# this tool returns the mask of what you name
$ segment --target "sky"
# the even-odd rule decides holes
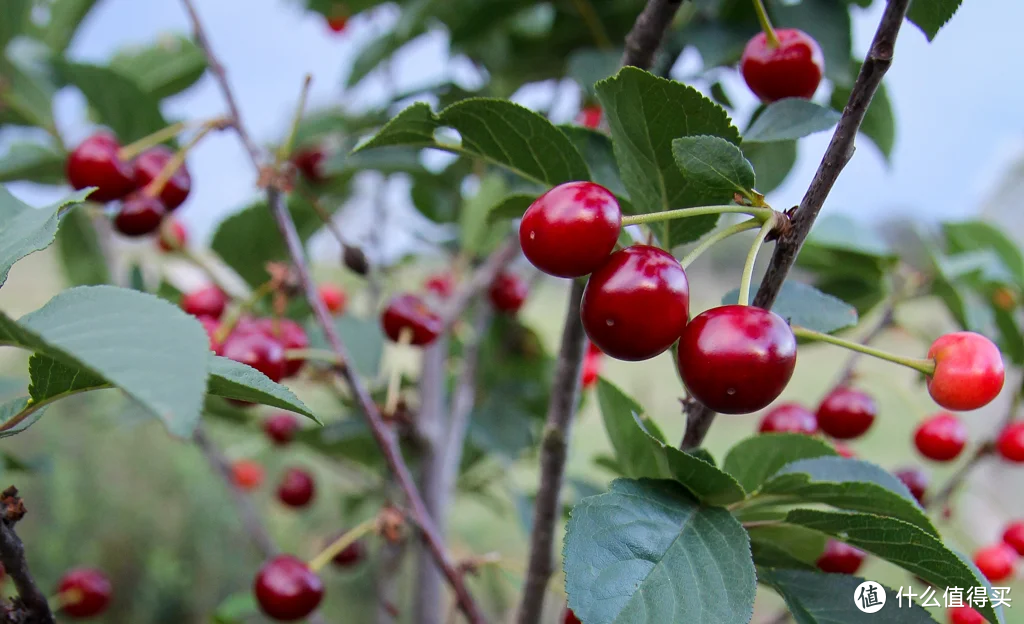
[[[886,79],[897,120],[897,139],[891,165],[887,165],[873,145],[863,139],[826,204],[826,213],[843,213],[866,221],[901,213],[924,219],[967,218],[974,214],[1003,171],[1024,154],[1024,121],[1019,104],[1024,98],[1024,75],[1019,52],[1019,25],[1024,23],[1024,3],[1019,0],[966,0],[957,16],[930,44],[914,26],[905,24],[898,41],[894,63]],[[340,37],[328,30],[319,15],[304,11],[297,2],[286,0],[195,0],[198,10],[240,102],[243,120],[260,143],[278,139],[292,113],[304,74],[313,74],[311,107],[341,102],[341,82],[356,51],[395,19],[388,9],[355,20]],[[254,198],[255,176],[236,138],[228,132],[208,137],[188,158],[194,184],[193,195],[178,214],[198,239],[209,236],[219,221]],[[70,52],[79,60],[103,62],[124,46],[148,44],[164,32],[189,33],[189,25],[179,0],[102,0],[83,24]],[[457,69],[446,68],[447,45],[439,32],[420,41],[397,60],[392,71],[398,87],[427,83]],[[797,165],[785,184],[767,197],[771,204],[782,209],[798,203],[831,137],[828,131],[802,140]],[[205,118],[223,114],[223,100],[209,74],[193,88],[166,101],[165,114],[177,118]],[[90,133],[81,96],[66,89],[56,100],[57,122],[68,143],[73,145]],[[854,9],[854,49],[859,57],[867,50],[883,6],[878,0],[870,10]],[[737,75],[725,82],[743,120],[756,104]],[[364,105],[387,94],[382,80],[372,80],[348,98]],[[416,219],[394,219],[396,233],[388,247],[396,253],[413,239],[398,231]],[[42,203],[47,194],[20,185],[12,190],[32,203]],[[369,221],[347,215],[349,230],[357,239]],[[675,68],[681,75],[700,62],[690,54]],[[562,115],[571,119],[576,99],[568,98],[560,108]],[[327,252],[333,243],[321,239],[314,247]],[[527,102],[538,97],[536,89],[522,97]]]

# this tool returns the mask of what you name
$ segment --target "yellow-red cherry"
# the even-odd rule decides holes
[[[797,345],[795,337],[787,322],[776,314],[753,306],[727,305],[705,311],[687,324],[678,344],[678,361],[681,377],[691,395],[710,409],[727,414],[744,414],[762,409],[778,398],[792,377],[797,357]]]
[[[344,312],[347,302],[347,294],[341,287],[331,284],[321,284],[318,288],[318,293],[325,306],[332,315],[339,315]]]
[[[843,542],[830,538],[824,551],[817,561],[816,566],[824,572],[852,575],[859,570],[866,557],[864,552]]]
[[[88,199],[98,202],[107,202],[122,199],[137,188],[131,163],[121,160],[117,154],[121,147],[114,135],[108,132],[99,132],[82,141],[69,155],[66,165],[66,172],[69,183],[76,189],[91,187],[97,187]]]
[[[818,432],[818,427],[816,415],[799,403],[791,402],[780,404],[773,408],[763,417],[759,426],[759,432],[785,432],[812,435]]]
[[[533,265],[549,275],[572,278],[587,275],[601,267],[615,247],[621,228],[621,211],[615,196],[606,188],[592,182],[570,182],[556,186],[536,199],[525,212],[519,227],[519,239],[524,254]]]
[[[256,576],[254,584],[254,591],[257,602],[262,612],[269,617],[279,621],[293,621],[303,619],[313,612],[322,600],[325,589],[320,578],[305,562],[291,555],[278,555],[263,564]]]
[[[978,409],[992,401],[1002,391],[1005,375],[1004,364],[999,349],[992,341],[978,333],[964,331],[947,334],[934,341],[926,356],[935,361],[935,369],[927,382],[928,391],[937,404],[948,410],[963,411]]]
[[[216,320],[220,318],[223,313],[228,302],[228,297],[220,288],[210,285],[183,295],[180,302],[180,306],[187,313],[199,317],[205,316]]]
[[[138,156],[133,163],[135,171],[135,181],[137,186],[142,189],[149,185],[152,181],[160,176],[165,166],[175,157],[175,153],[167,147],[161,145],[149,149]],[[170,177],[158,196],[168,212],[173,211],[183,204],[191,190],[192,180],[186,167],[183,163]]]
[[[316,491],[314,478],[308,471],[298,468],[289,468],[285,472],[278,487],[277,494],[280,501],[288,506],[298,508],[304,507],[312,501]]]
[[[60,579],[57,592],[61,597],[62,605],[61,609],[62,613],[72,618],[89,618],[97,616],[106,611],[112,597],[112,584],[104,573],[98,570],[90,568],[78,568],[67,571]]]
[[[1004,543],[1000,543],[980,549],[975,554],[973,560],[975,565],[989,581],[994,583],[1008,579],[1014,574],[1019,555],[1012,547]]]
[[[129,237],[137,237],[150,234],[158,230],[167,211],[159,198],[150,197],[140,192],[136,192],[125,198],[114,220],[115,229],[122,234]]]
[[[1012,462],[1019,463],[1024,462],[1024,422],[1013,422],[1005,427],[1000,433],[997,439],[996,447],[999,454],[1005,459]]]
[[[433,342],[443,329],[443,322],[440,316],[427,304],[419,297],[410,293],[398,294],[390,300],[381,317],[382,328],[389,339],[395,342],[400,342],[403,330],[409,330],[410,344],[417,346],[424,346]]]
[[[256,488],[263,482],[264,474],[264,470],[260,464],[251,460],[242,459],[234,462],[231,467],[232,473],[232,480],[235,486],[244,491],[250,491]]]
[[[689,287],[686,273],[674,256],[659,248],[646,245],[633,245],[609,256],[604,264],[591,274],[582,298],[581,309],[582,324],[589,338],[598,349],[613,358],[629,361],[645,360],[656,356],[668,349],[679,337],[687,323],[689,311]]]
[[[897,470],[893,473],[907,488],[910,492],[919,503],[923,504],[928,488],[930,481],[927,474],[919,468],[910,467]]]
[[[838,387],[825,397],[819,406],[817,412],[818,425],[823,432],[837,439],[851,439],[856,438],[866,433],[873,423],[877,415],[877,406],[873,398],[864,391],[848,387]]]
[[[954,414],[943,412],[927,418],[918,427],[914,436],[914,443],[919,452],[926,458],[941,462],[951,461],[960,455],[966,444],[968,435],[967,429],[963,422]]]
[[[814,94],[824,74],[824,57],[819,44],[808,34],[798,29],[783,28],[774,30],[779,41],[777,46],[770,45],[765,32],[758,33],[747,43],[741,57],[740,71],[750,90],[763,101],[768,103],[790,97],[810,99]]]

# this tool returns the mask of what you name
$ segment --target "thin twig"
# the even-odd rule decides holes
[[[865,61],[858,76],[837,127],[815,175],[799,206],[791,217],[791,228],[777,241],[772,258],[753,303],[760,308],[770,309],[778,294],[831,189],[854,153],[856,137],[865,117],[868,107],[892,61],[896,39],[911,0],[889,0]],[[699,447],[715,418],[715,412],[699,405],[687,414],[687,425],[681,448],[688,449]]]
[[[461,318],[473,300],[482,292],[488,289],[497,276],[516,257],[520,249],[518,237],[512,235],[481,264],[477,267],[468,280],[450,297],[441,313],[445,331],[450,331]]]
[[[24,545],[15,530],[15,525],[25,513],[24,507],[17,495],[17,490],[13,486],[3,492],[3,508],[0,520],[0,560],[7,574],[11,577],[18,592],[19,598],[12,607],[16,610],[21,611],[25,621],[35,624],[55,624],[55,619],[45,595],[35,583],[26,560]]]

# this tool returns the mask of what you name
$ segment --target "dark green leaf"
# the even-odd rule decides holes
[[[259,611],[254,594],[250,590],[233,594],[224,599],[218,606],[213,615],[214,624],[242,624]]]
[[[792,324],[821,332],[828,333],[856,325],[858,321],[857,310],[848,304],[809,285],[786,280],[772,308],[774,312]],[[735,304],[738,300],[738,288],[726,294],[722,300],[722,304]]]
[[[95,228],[87,211],[79,210],[72,210],[62,218],[59,230],[56,235],[56,247],[61,259],[65,277],[71,285],[97,285],[109,283],[111,280],[106,260]]]
[[[677,139],[672,142],[673,155],[682,174],[689,179],[718,193],[739,193],[748,197],[755,184],[755,174],[753,168],[736,145],[718,137],[710,136],[696,136]]]
[[[0,56],[0,74],[3,78],[3,87],[0,91],[0,125],[7,124],[34,126],[56,132],[52,109],[52,103],[56,90],[49,77],[36,69],[22,65],[12,58]]]
[[[536,200],[537,196],[530,194],[521,194],[517,193],[508,195],[492,208],[488,212],[487,221],[488,225],[507,220],[517,219],[522,217],[529,206]]]
[[[876,92],[867,111],[863,122],[860,128],[860,132],[871,140],[878,148],[886,160],[890,160],[895,141],[895,120],[894,115],[884,82]],[[840,111],[844,109],[850,97],[852,90],[849,86],[836,85],[831,96],[831,106]],[[853,73],[860,73],[860,62],[854,62]]]
[[[30,405],[30,397],[25,396],[9,400],[0,404],[0,426],[7,425],[13,418],[17,417],[22,418],[18,423],[0,432],[0,438],[3,438],[15,435],[24,431],[37,421],[44,413],[46,406],[38,407],[26,417],[23,415]]]
[[[921,29],[930,41],[934,39],[938,32],[953,16],[960,6],[962,0],[913,0],[909,8],[907,18]]]
[[[493,208],[502,203],[507,196],[508,190],[504,180],[500,174],[493,172],[482,179],[476,192],[471,196],[464,199],[460,214],[460,241],[463,251],[472,255],[483,256],[498,246],[506,235],[502,228],[494,227],[490,217]]]
[[[67,155],[47,145],[36,143],[15,142],[10,145],[7,152],[0,159],[0,182],[23,181],[29,181],[44,184],[61,184],[64,180],[64,172]]]
[[[192,40],[179,35],[161,36],[156,43],[150,46],[121,50],[111,59],[110,67],[133,80],[145,93],[158,100],[180,93],[197,82],[204,73],[207,67],[206,56]]]
[[[851,73],[849,61],[852,52],[851,23],[849,9],[844,3],[831,0],[803,0],[797,4],[774,3],[770,5],[772,14],[777,23],[788,28],[797,28],[811,35],[819,44],[823,53],[826,77],[834,83],[843,85],[852,84],[854,74]]]
[[[736,444],[728,453],[723,463],[724,470],[733,476],[747,492],[754,492],[770,477],[785,465],[798,460],[810,458],[836,456],[834,449],[824,441],[804,435],[788,433],[770,433],[750,437]]]
[[[5,187],[0,186],[0,287],[6,280],[9,272],[14,263],[33,252],[43,250],[53,243],[57,231],[61,209],[83,202],[92,189],[79,191],[48,207],[36,209],[25,204],[9,193]]]
[[[964,222],[945,222],[942,226],[948,249],[951,254],[960,254],[983,250],[989,250],[998,256],[1006,270],[1012,275],[1018,285],[1024,286],[1024,257],[1015,243],[1009,238],[1005,232],[992,224],[981,221],[966,221]]]
[[[758,183],[758,191],[762,193],[768,193],[779,187],[784,181],[796,163],[797,153],[797,146],[795,141],[782,141],[784,142],[761,143],[744,143],[742,147],[743,153],[755,170]]]
[[[62,55],[73,39],[79,26],[98,0],[55,0],[50,3],[49,10],[50,19],[44,30],[43,40],[55,54]]]
[[[747,130],[743,138],[744,143],[771,142],[794,140],[829,129],[836,125],[840,117],[839,113],[831,109],[800,98],[787,98],[768,105]]]
[[[618,479],[608,493],[585,499],[573,510],[568,525],[564,549],[564,565],[569,606],[580,619],[590,624],[630,623],[639,624],[663,624],[671,621],[698,624],[745,623],[752,617],[756,583],[748,536],[741,526],[725,509],[700,506],[681,485],[668,481]]]
[[[611,138],[605,133],[579,126],[562,125],[558,128],[568,136],[583,156],[591,173],[591,180],[607,188],[618,197],[623,214],[636,214],[632,206],[628,201],[628,194],[620,176],[613,149]]]
[[[734,65],[739,61],[742,51],[753,33],[749,29],[739,26],[718,21],[705,20],[691,24],[679,32],[679,36],[686,44],[695,47],[701,56],[704,69],[710,69],[723,66]]]
[[[754,526],[747,530],[751,540],[752,552],[755,565],[761,567],[775,567],[817,570],[816,563],[826,546],[827,538],[821,534],[803,527],[776,524],[772,525]]]
[[[577,50],[570,55],[567,65],[567,74],[573,79],[593,98],[595,95],[595,84],[615,74],[621,66],[622,50],[588,49]]]
[[[32,0],[5,0],[0,6],[0,50],[4,49],[10,40],[19,35],[23,34],[28,26],[32,4]]]
[[[29,360],[29,371],[30,379],[29,394],[34,402],[40,402],[50,400],[61,395],[67,395],[87,390],[91,390],[110,386],[103,378],[79,367],[66,364],[50,356],[40,353],[34,353]]]
[[[359,374],[368,379],[375,379],[379,372],[384,346],[384,337],[378,319],[363,319],[347,314],[335,319],[334,324],[337,332],[348,351],[354,367]],[[317,323],[311,321],[307,330],[312,348],[329,348],[328,343]]]
[[[112,129],[122,143],[130,143],[168,126],[160,111],[157,98],[147,93],[130,77],[112,68],[80,63],[61,62],[58,67],[62,76],[81,91],[101,123]]]
[[[712,99],[723,107],[729,108],[733,108],[734,106],[731,100],[725,90],[721,82],[716,82],[711,85],[710,92]]]
[[[207,392],[212,395],[281,408],[306,416],[318,423],[322,422],[286,387],[272,381],[262,373],[248,366],[223,357],[211,355],[209,361],[209,376]]]

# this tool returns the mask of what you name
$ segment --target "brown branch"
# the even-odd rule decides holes
[[[55,624],[56,620],[50,608],[46,597],[36,584],[31,574],[25,555],[24,545],[15,531],[15,525],[24,515],[25,509],[21,499],[17,497],[17,489],[12,486],[3,492],[0,526],[0,560],[6,572],[11,578],[18,592],[19,597],[11,606],[15,612],[20,611],[24,617],[23,621],[35,624]]]
[[[631,30],[626,37],[624,54],[621,62],[621,66],[632,66],[644,69],[651,67],[655,55],[665,35],[683,0],[648,0],[646,6],[636,20]]]
[[[852,157],[855,147],[855,140],[871,102],[892,62],[896,39],[911,0],[889,0],[869,50],[832,138],[814,177],[800,204],[791,217],[791,228],[777,241],[772,258],[753,302],[755,306],[770,310],[782,286],[827,197],[843,169]],[[715,418],[715,413],[702,405],[687,414],[687,425],[682,444],[683,450],[699,447]]]
[[[441,312],[445,331],[450,331],[461,318],[472,302],[479,294],[487,290],[495,279],[519,253],[520,249],[518,236],[512,235],[494,251],[482,264],[477,267],[470,277],[449,299]]]

